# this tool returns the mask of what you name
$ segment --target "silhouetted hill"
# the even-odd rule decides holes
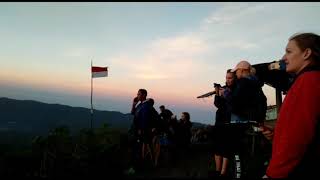
[[[208,126],[207,124],[200,123],[196,122],[192,122],[192,127],[195,128],[204,128]]]
[[[0,131],[12,130],[17,131],[39,133],[47,133],[49,129],[55,128],[55,127],[63,125],[68,126],[72,132],[77,131],[82,128],[90,128],[90,109],[86,108],[78,107],[73,107],[64,105],[56,104],[50,104],[29,100],[18,100],[6,98],[0,98]],[[93,126],[98,127],[105,123],[117,128],[122,128],[126,129],[130,126],[132,118],[130,114],[124,114],[120,112],[112,111],[106,111],[94,110],[94,117]]]

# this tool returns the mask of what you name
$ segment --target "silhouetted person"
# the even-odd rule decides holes
[[[169,129],[169,122],[171,118],[173,115],[173,113],[168,109],[166,109],[164,105],[162,105],[158,108],[160,108],[160,129],[161,133],[168,133]]]
[[[134,115],[133,122],[134,135],[135,139],[133,151],[133,163],[136,169],[142,167],[145,145],[147,144],[151,144],[152,138],[152,129],[154,125],[153,114],[154,114],[153,107],[154,101],[146,98],[147,96],[147,90],[143,89],[139,89],[137,95],[133,100],[131,112],[132,115]]]
[[[231,154],[230,143],[232,143],[230,139],[230,134],[228,126],[230,122],[231,114],[231,102],[232,90],[234,89],[236,76],[231,71],[231,69],[228,69],[226,75],[226,86],[221,87],[215,86],[216,94],[214,100],[214,105],[217,107],[214,132],[215,132],[214,137],[214,146],[215,144],[214,156],[216,172],[215,171],[213,175],[221,176],[225,176],[227,173],[227,169],[229,161]]]

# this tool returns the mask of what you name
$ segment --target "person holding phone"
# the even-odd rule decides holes
[[[131,113],[134,117],[133,118],[133,129],[135,140],[135,145],[134,160],[136,164],[136,166],[140,167],[143,165],[143,161],[145,153],[144,151],[146,146],[150,145],[152,140],[152,130],[154,125],[153,118],[154,111],[153,107],[154,101],[149,99],[147,99],[147,90],[143,89],[139,89],[137,93],[137,95],[133,100],[132,102]]]

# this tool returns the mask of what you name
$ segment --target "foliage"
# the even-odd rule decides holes
[[[89,177],[96,176],[100,174],[109,176],[116,175],[118,176],[122,174],[125,163],[124,159],[126,151],[122,148],[122,144],[126,135],[121,133],[116,129],[111,128],[108,124],[104,124],[100,127],[95,129],[89,129],[85,128],[80,130],[79,132],[72,136],[69,127],[65,126],[60,126],[49,131],[48,136],[34,136],[28,148],[13,149],[14,146],[10,146],[5,144],[1,144],[0,171],[0,176],[15,177],[13,176],[24,177],[33,177],[37,176],[44,177]]]

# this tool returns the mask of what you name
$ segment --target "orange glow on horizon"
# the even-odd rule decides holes
[[[53,91],[82,96],[90,96],[91,85],[90,78],[84,81],[79,80],[83,77],[76,78],[72,77],[66,78],[62,75],[57,74],[53,75],[45,74],[41,76],[30,74],[11,74],[9,75],[2,72],[0,81],[10,85]],[[206,110],[212,109],[216,109],[213,103],[213,97],[202,99],[195,98],[202,93],[195,93],[196,90],[191,87],[187,89],[171,89],[166,86],[159,84],[155,86],[150,86],[145,88],[148,90],[148,97],[153,98],[156,102],[156,104],[162,104],[170,106],[180,106]],[[93,89],[95,97],[107,97],[115,99],[128,100],[128,107],[131,103],[134,96],[135,97],[138,90],[138,85],[131,82],[124,82],[108,79],[105,81],[101,79],[101,82],[93,80]],[[276,104],[275,103],[274,89],[266,85],[263,90],[268,98],[268,105]]]

